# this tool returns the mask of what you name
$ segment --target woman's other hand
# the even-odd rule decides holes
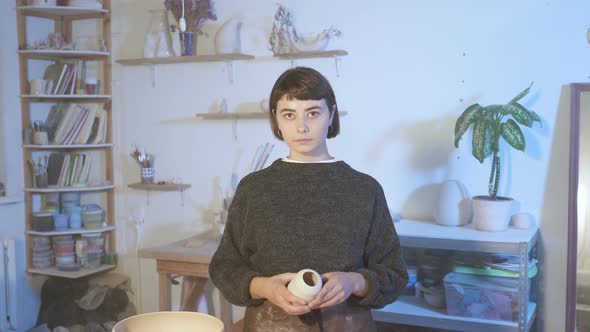
[[[253,299],[265,299],[278,306],[291,315],[301,315],[310,312],[310,309],[306,301],[292,294],[287,288],[288,283],[296,276],[296,273],[285,273],[269,277],[255,277],[250,284],[250,293]]]
[[[308,306],[312,309],[329,307],[344,302],[352,294],[363,298],[368,293],[368,288],[366,280],[360,273],[354,272],[330,272],[322,275],[322,279],[324,280],[324,284],[321,290],[309,304]]]

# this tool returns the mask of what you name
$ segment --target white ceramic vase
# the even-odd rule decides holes
[[[215,50],[217,54],[230,54],[241,53],[241,49],[240,30],[242,22],[235,19],[230,19],[222,25],[215,35]]]
[[[473,216],[473,212],[470,197],[465,186],[459,180],[446,180],[441,184],[437,202],[436,203],[434,213],[434,219],[438,224],[448,226],[460,226],[470,223]]]
[[[290,292],[294,295],[308,302],[312,300],[322,288],[322,281],[321,277],[318,272],[310,269],[304,269],[299,271],[295,277],[290,282],[287,287]]]
[[[508,228],[512,214],[513,202],[513,198],[499,197],[495,200],[493,200],[488,196],[473,196],[473,209],[474,213],[473,218],[473,223],[476,229],[484,231],[489,231],[493,232],[504,231]]]

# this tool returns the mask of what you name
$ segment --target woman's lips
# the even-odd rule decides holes
[[[311,139],[298,139],[294,141],[301,144],[303,144],[308,143],[312,141]]]

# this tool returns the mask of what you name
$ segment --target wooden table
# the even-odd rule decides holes
[[[173,276],[180,276],[185,277],[193,283],[197,283],[196,287],[200,293],[203,289],[205,283],[209,277],[208,269],[211,259],[219,244],[219,236],[212,236],[211,234],[205,233],[172,243],[156,247],[141,249],[139,252],[139,257],[156,259],[157,271],[159,275],[159,311],[171,311],[171,284]],[[225,327],[226,332],[231,331],[232,325],[232,308],[230,303],[219,292],[220,306],[220,315]],[[195,296],[200,294],[185,294],[187,298],[195,299]]]

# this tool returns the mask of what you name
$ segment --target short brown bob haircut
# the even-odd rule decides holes
[[[339,120],[339,114],[334,92],[328,80],[320,73],[312,68],[304,67],[295,67],[284,72],[276,81],[271,92],[269,103],[269,113],[272,131],[275,137],[280,140],[283,140],[281,133],[280,133],[276,117],[276,109],[278,101],[282,98],[304,100],[320,100],[324,99],[328,107],[329,111],[335,113],[327,134],[327,138],[332,138],[338,135],[340,131]]]

